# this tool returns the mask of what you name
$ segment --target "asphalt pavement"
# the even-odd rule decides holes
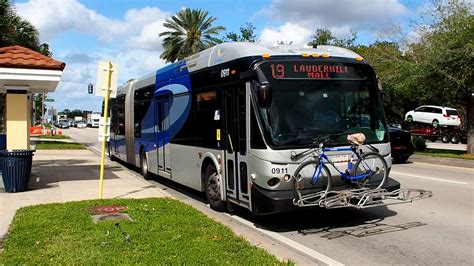
[[[474,265],[474,170],[470,168],[415,162],[393,165],[390,176],[399,181],[403,188],[421,188],[434,192],[434,197],[411,203],[358,210],[353,209],[313,210],[259,217],[250,215],[247,211],[237,209],[232,215],[218,214],[206,208],[206,212],[232,221],[235,225],[241,224],[250,225],[261,233],[255,237],[271,237],[277,239],[292,252],[298,252],[315,257],[323,258],[321,261],[331,264],[341,263],[351,265],[409,264],[432,265]],[[151,183],[164,188],[175,197],[203,210],[204,201],[199,193],[188,189],[157,177]],[[84,143],[99,155],[100,145],[97,141],[97,129],[71,129],[64,132],[79,142]]]

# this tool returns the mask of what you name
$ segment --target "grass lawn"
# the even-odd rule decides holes
[[[193,208],[175,200],[151,198],[153,199],[127,199],[99,200],[32,206],[18,210],[4,244],[4,250],[0,255],[0,264],[41,264],[84,265],[147,264],[151,265],[164,264],[198,264],[209,265],[226,264],[243,265],[284,264],[261,248],[254,247],[242,238],[238,237],[228,228],[215,222]],[[125,212],[135,221],[105,221],[94,224],[88,213],[83,209],[94,206],[111,204],[129,206]],[[129,241],[124,240],[129,234]]]
[[[69,150],[80,149],[78,150],[87,149],[81,144],[77,143],[73,143],[57,141],[37,141],[36,144],[36,150]]]
[[[38,138],[49,139],[70,139],[70,137],[66,135],[41,135],[39,136],[38,137]]]
[[[447,150],[439,149],[427,149],[423,151],[416,151],[415,154],[436,157],[443,157],[450,158],[463,159],[474,160],[474,155],[468,154],[466,154],[466,151]]]

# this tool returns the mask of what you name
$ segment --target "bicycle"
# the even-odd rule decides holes
[[[319,139],[314,143],[319,146],[316,148],[312,148],[299,154],[291,155],[291,159],[294,160],[312,151],[311,159],[300,164],[293,175],[293,187],[295,194],[294,204],[302,206],[305,205],[318,205],[318,202],[326,197],[332,188],[332,178],[331,173],[325,163],[329,163],[340,175],[342,180],[354,189],[378,189],[383,187],[388,177],[388,167],[384,158],[379,154],[377,149],[369,144],[367,145],[372,152],[363,152],[361,147],[365,139],[364,134],[353,134],[347,136],[350,148],[326,148],[326,141]],[[324,152],[338,152],[340,151],[351,151],[352,153],[349,158],[348,163],[348,167],[345,171],[341,171],[329,157]]]

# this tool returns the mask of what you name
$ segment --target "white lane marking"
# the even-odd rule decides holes
[[[470,183],[454,181],[450,180],[441,179],[437,178],[433,178],[417,175],[407,174],[398,172],[394,172],[392,171],[389,173],[397,175],[401,175],[413,177],[418,178],[431,180],[445,182],[459,184],[466,185]]]
[[[103,152],[101,150],[93,146],[89,146],[89,148],[91,148],[99,152],[99,153]]]
[[[236,216],[231,216],[230,214],[226,214],[236,220],[260,232],[281,242],[305,254],[306,255],[324,263],[328,265],[345,265],[333,259],[301,244],[282,235],[277,233],[254,226],[254,224],[240,217]]]

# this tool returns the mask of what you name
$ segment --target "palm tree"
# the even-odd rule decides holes
[[[0,47],[8,46],[13,45],[18,45],[26,47],[32,49],[36,51],[40,51],[39,38],[39,34],[35,27],[28,21],[24,19],[17,15],[11,5],[10,0],[0,0]]]
[[[219,38],[212,37],[219,34],[219,32],[226,29],[222,26],[212,27],[212,23],[217,19],[213,17],[207,17],[209,12],[199,9],[192,9],[187,8],[182,10],[167,20],[163,25],[170,30],[159,34],[160,37],[165,36],[163,43],[164,51],[160,57],[168,62],[172,62],[179,60],[208,48],[220,42]]]

